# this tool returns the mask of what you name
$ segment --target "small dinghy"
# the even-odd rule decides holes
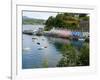
[[[40,47],[39,49],[38,47],[38,50],[42,50],[43,48],[44,47]]]
[[[41,45],[39,44],[41,43],[37,42],[38,45]]]
[[[47,48],[47,46],[44,46],[44,48]]]
[[[34,39],[34,40],[38,38],[33,38],[35,37],[31,38]]]
[[[29,51],[32,50],[28,47],[22,49],[25,51]]]

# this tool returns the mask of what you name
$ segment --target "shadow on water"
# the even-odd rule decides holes
[[[89,64],[89,43],[85,43],[84,41],[80,41],[72,40],[70,41],[66,39],[54,38],[50,37],[52,38],[47,38],[54,43],[51,44],[54,44],[56,48],[56,49],[60,51],[60,54],[62,54],[62,58],[61,58],[56,66],[58,67],[62,67],[75,66],[88,66]]]
[[[61,67],[76,66],[88,66],[89,64],[89,44],[88,43],[84,43],[76,42],[76,40],[74,44],[74,42],[70,44],[63,44],[59,43],[58,45],[58,43],[54,43],[55,47],[61,52],[62,56],[62,57],[59,62],[58,61],[57,67]]]

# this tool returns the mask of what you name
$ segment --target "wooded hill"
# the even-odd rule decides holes
[[[82,21],[89,21],[89,16],[86,15],[88,14],[84,14],[72,13],[59,13],[55,16],[57,17],[50,16],[45,23],[46,27],[45,25],[45,30],[49,30],[53,28],[53,27],[57,28],[61,28],[74,29],[81,27],[79,25],[81,20]]]
[[[41,19],[30,18],[25,16],[23,16],[22,20],[22,24],[34,24],[32,25],[37,24],[44,24],[45,22],[45,20]]]

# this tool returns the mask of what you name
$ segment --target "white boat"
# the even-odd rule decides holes
[[[85,41],[85,39],[84,38],[80,38],[77,40],[81,41]]]
[[[37,49],[40,50],[44,49],[44,47],[40,47],[40,48]]]
[[[32,49],[28,47],[27,47],[22,49],[25,51],[30,51]]]

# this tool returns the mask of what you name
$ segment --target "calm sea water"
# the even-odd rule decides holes
[[[67,44],[65,45],[69,44],[73,44],[76,48],[80,48],[82,46],[82,42],[80,41],[70,41],[66,39],[58,38],[49,37],[43,36],[39,36],[27,35],[23,34],[23,38],[22,42],[23,40],[22,55],[22,68],[25,69],[40,68],[44,68],[46,64],[47,65],[49,66],[47,67],[56,67],[58,63],[62,57],[62,56],[61,52],[59,48],[59,44]],[[43,29],[44,25],[23,25],[23,30],[33,30],[37,29],[41,27],[42,27]]]

